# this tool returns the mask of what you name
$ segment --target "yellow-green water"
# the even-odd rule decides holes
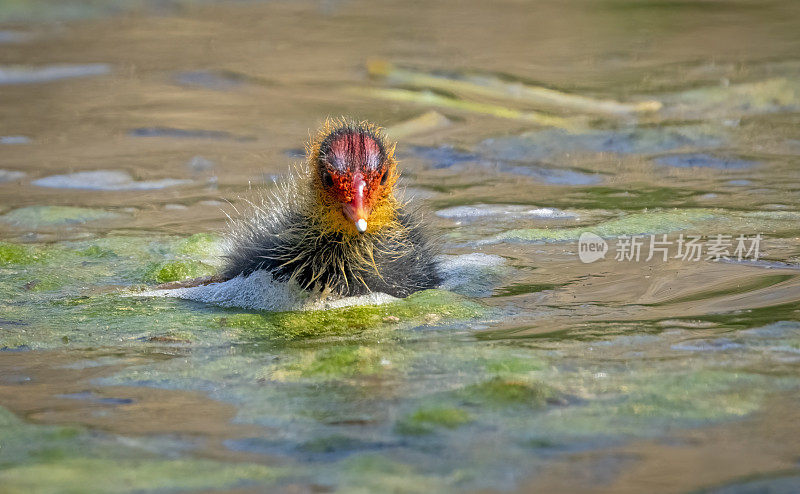
[[[0,2],[0,484],[2,492],[328,492],[518,491],[523,492],[792,492],[800,488],[800,379],[800,58],[800,6],[791,1],[363,2]],[[224,220],[296,162],[305,140],[326,117],[342,115],[378,121],[397,141],[406,188],[431,211],[427,218],[441,232],[445,254],[475,254],[469,277],[451,275],[447,290],[426,292],[390,305],[278,314],[128,295],[156,283],[215,272]],[[618,235],[669,236],[763,235],[759,262],[646,259],[647,244],[639,262],[613,260]],[[612,248],[605,260],[585,265],[578,258],[578,239],[585,230],[604,237]]]

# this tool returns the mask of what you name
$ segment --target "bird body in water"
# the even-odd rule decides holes
[[[419,212],[397,198],[396,191],[398,173],[394,150],[378,127],[365,122],[358,123],[341,120],[327,122],[307,146],[307,161],[249,216],[232,222],[222,279],[228,279],[266,269],[277,281],[295,281],[304,289],[347,296],[378,292],[403,297],[420,290],[436,287],[440,282],[435,261],[437,250],[421,220]]]

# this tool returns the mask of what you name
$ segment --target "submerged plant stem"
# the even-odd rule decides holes
[[[373,97],[396,101],[408,102],[458,110],[472,113],[488,115],[503,118],[531,122],[541,126],[561,128],[567,130],[578,130],[585,127],[580,118],[567,118],[550,115],[541,112],[523,111],[497,105],[467,101],[434,93],[426,90],[420,91],[401,89],[359,89],[359,94],[366,94]]]
[[[624,103],[607,99],[600,99],[568,93],[540,86],[529,85],[519,82],[508,82],[494,76],[473,74],[443,75],[436,75],[420,71],[399,68],[388,62],[381,60],[368,62],[367,67],[369,75],[377,77],[384,77],[392,83],[463,93],[500,99],[527,102],[535,104],[588,113],[621,116],[658,111],[663,106],[659,101],[651,100],[634,103]]]

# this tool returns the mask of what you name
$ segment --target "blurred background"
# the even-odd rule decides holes
[[[797,4],[789,1],[673,1],[475,2],[366,3],[350,2],[33,1],[4,0],[0,5],[2,71],[0,75],[0,158],[5,170],[26,173],[26,181],[0,188],[0,200],[6,205],[59,204],[137,208],[126,220],[126,227],[163,228],[188,233],[219,225],[223,217],[213,200],[233,199],[250,184],[267,183],[301,155],[304,142],[328,115],[369,119],[389,128],[413,121],[397,133],[405,167],[423,180],[467,182],[467,177],[440,176],[416,165],[427,158],[411,146],[471,148],[491,137],[521,134],[532,129],[553,127],[528,120],[528,110],[569,117],[584,114],[595,127],[625,127],[627,116],[514,95],[516,85],[528,84],[595,98],[630,102],[683,91],[794,76],[798,67]],[[30,181],[50,175],[98,170],[123,171],[137,180],[179,180],[192,182],[133,194],[93,193],[31,186]],[[642,113],[639,121],[736,120],[743,113],[763,113],[752,101],[718,103],[715,111],[688,97],[659,113]],[[571,156],[558,164],[610,173],[628,165],[639,184],[658,187],[666,176],[683,175],[679,166],[653,170],[637,156],[612,156],[595,152],[587,159]],[[526,187],[503,188],[503,201],[520,202],[563,196],[559,188],[539,187],[535,179]],[[796,96],[797,86],[778,87],[756,96],[761,104]],[[718,198],[715,202],[741,205],[759,200],[738,188],[730,198]],[[692,175],[686,182],[687,188],[715,189],[720,185]],[[562,144],[569,151],[618,151],[612,147]],[[491,152],[489,161],[515,154],[509,145]],[[770,127],[757,152],[778,139]],[[479,198],[496,193],[478,186],[468,193]],[[636,155],[669,151],[655,143]],[[548,157],[541,150],[526,156],[531,161]],[[607,182],[630,181],[629,175],[609,178]],[[162,212],[169,203],[188,207]],[[504,174],[486,177],[504,184]],[[706,101],[728,96],[709,93]]]

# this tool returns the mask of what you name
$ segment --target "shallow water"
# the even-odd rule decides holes
[[[800,489],[800,240],[800,31],[800,6],[790,1],[690,2],[616,1],[395,4],[352,2],[43,2],[0,2],[0,421],[0,483],[7,492],[321,491],[362,492],[793,492]],[[225,220],[299,160],[298,149],[325,117],[345,114],[380,122],[397,140],[406,194],[426,203],[444,246],[446,285],[399,301],[293,312],[270,312],[144,295],[156,284],[215,273]],[[678,241],[729,241],[728,259],[678,257]],[[603,259],[583,264],[578,240],[589,231],[610,246]],[[640,258],[616,260],[619,236],[641,235]],[[760,233],[759,256],[735,254],[739,235],[749,242]],[[647,260],[651,239],[671,243]]]

